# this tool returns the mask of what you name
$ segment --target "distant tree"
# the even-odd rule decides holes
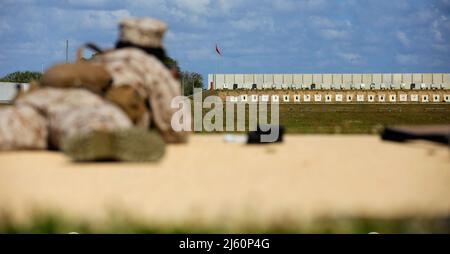
[[[194,72],[182,71],[180,76],[180,80],[181,84],[184,89],[183,94],[187,96],[192,95],[193,93],[193,88],[203,88],[203,77],[198,73]]]
[[[193,88],[203,88],[203,78],[201,74],[194,72],[185,71],[181,71],[181,69],[178,64],[177,61],[169,57],[164,60],[165,65],[172,69],[173,68],[177,70],[179,79],[184,89],[183,94],[188,96],[193,94]],[[1,78],[0,79],[1,83],[2,82],[28,83],[33,80],[39,80],[43,73],[37,72],[26,71],[22,72],[18,71],[17,72],[11,73]],[[94,58],[98,54],[94,54],[89,58],[83,58],[83,60],[88,61]]]
[[[163,62],[169,69],[171,69],[175,68],[180,75],[181,70],[179,66],[177,61],[174,59],[168,56],[167,55]]]
[[[28,83],[33,80],[39,80],[42,75],[43,74],[39,72],[25,71],[19,71],[15,72],[8,74],[0,79],[1,82],[5,82],[24,83]]]
[[[203,78],[200,73],[186,71],[182,71],[178,64],[176,60],[172,58],[167,56],[165,60],[163,61],[166,66],[170,69],[174,69],[177,71],[179,80],[184,90],[182,91],[184,95],[188,96],[193,94],[193,88],[202,88],[203,86]]]

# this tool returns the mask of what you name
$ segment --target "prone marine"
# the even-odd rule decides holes
[[[89,161],[110,159],[128,161],[157,161],[164,155],[165,143],[182,143],[187,141],[188,132],[175,132],[171,126],[171,118],[174,111],[171,107],[171,100],[180,94],[180,85],[171,72],[162,62],[166,56],[162,42],[167,27],[163,22],[150,18],[130,18],[119,22],[120,36],[115,49],[102,51],[90,44],[90,47],[98,50],[98,54],[92,61],[55,65],[46,72],[38,82],[39,87],[19,96],[12,107],[0,110],[0,150],[43,149],[51,149],[62,150],[76,161]]]

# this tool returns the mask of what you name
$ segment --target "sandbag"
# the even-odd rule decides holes
[[[79,62],[75,63],[70,63],[58,64],[51,67],[44,73],[39,82],[41,86],[46,87],[69,88],[73,88],[77,87],[81,88],[85,88],[97,94],[102,94],[109,88],[112,83],[112,77],[102,65],[89,62]]]

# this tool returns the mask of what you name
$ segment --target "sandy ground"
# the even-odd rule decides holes
[[[208,224],[216,222],[230,224],[249,219],[261,223],[287,218],[294,219],[314,218],[318,216],[370,216],[384,218],[407,216],[444,216],[450,214],[450,153],[448,147],[422,142],[403,144],[384,142],[375,136],[342,136],[296,135],[287,136],[284,144],[264,146],[250,146],[234,143],[224,143],[222,135],[195,135],[187,145],[170,146],[164,159],[159,164],[129,164],[117,163],[75,164],[62,154],[54,152],[0,152],[0,209],[9,211],[19,218],[26,218],[34,208],[51,209],[68,215],[97,220],[105,217],[113,210],[119,210],[153,222],[172,223],[191,221]]]

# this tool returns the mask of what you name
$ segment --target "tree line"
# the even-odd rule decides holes
[[[4,82],[23,83],[28,83],[33,80],[37,80],[41,78],[42,74],[41,72],[25,71],[15,71],[17,72],[10,73],[0,78],[0,82]]]
[[[188,96],[193,94],[193,88],[203,88],[203,77],[199,73],[181,70],[176,60],[169,57],[167,57],[163,63],[170,68],[175,68],[178,74],[179,80],[181,84],[183,89],[182,94]],[[43,74],[41,72],[27,71],[15,71],[17,72],[10,73],[0,78],[0,82],[24,83],[28,83],[34,80],[39,80]],[[96,56],[94,56],[88,59],[82,59],[88,61]]]
[[[196,88],[203,88],[203,79],[202,75],[196,72],[185,71],[181,70],[181,69],[178,64],[177,61],[169,57],[166,57],[165,61],[164,59],[164,64],[170,68],[174,68],[177,71],[180,83],[182,87],[182,91],[183,95],[188,96],[193,94],[193,89]]]

